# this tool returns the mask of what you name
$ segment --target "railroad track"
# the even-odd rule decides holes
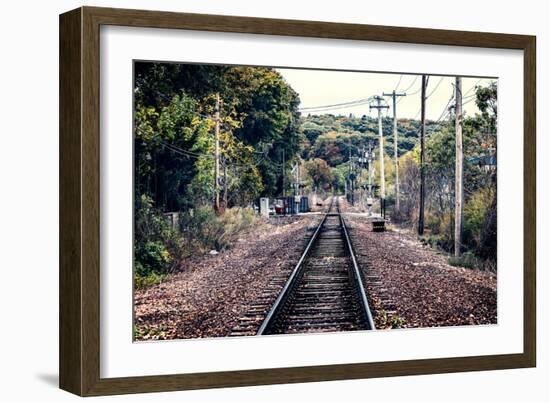
[[[375,328],[365,291],[345,222],[339,210],[338,200],[333,198],[329,208],[313,234],[300,259],[285,284],[281,292],[271,307],[257,332],[258,335],[366,330],[374,330]]]

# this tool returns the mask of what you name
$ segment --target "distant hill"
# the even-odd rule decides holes
[[[368,148],[369,144],[374,148],[378,147],[378,120],[365,115],[361,117],[325,114],[321,115],[310,115],[302,116],[302,130],[306,139],[302,155],[304,159],[320,158],[326,160],[329,165],[333,167],[349,160],[350,143],[352,148],[352,154],[357,157],[357,150],[363,147]],[[398,119],[398,154],[402,155],[413,149],[419,140],[418,136],[420,125],[420,120],[404,119]],[[387,116],[383,121],[384,145],[385,153],[390,156],[394,155],[393,119]],[[432,123],[428,121],[428,128]]]

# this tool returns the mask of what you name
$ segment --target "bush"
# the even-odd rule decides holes
[[[453,248],[454,244],[453,239],[446,234],[434,234],[430,235],[425,235],[418,238],[423,243],[435,249],[441,250],[447,252],[451,252]]]
[[[243,233],[253,228],[259,223],[259,219],[251,208],[232,208],[227,210],[220,216],[216,215],[211,207],[205,206],[179,213],[179,229],[173,230],[162,214],[154,208],[152,198],[142,195],[138,200],[135,207],[134,271],[134,283],[136,288],[143,288],[161,282],[166,275],[174,271],[181,259],[194,253],[203,253],[213,249],[220,251],[231,247]]]
[[[134,271],[136,279],[136,284],[156,283],[160,275],[166,274],[172,271],[182,253],[182,238],[177,232],[172,230],[168,223],[159,211],[154,208],[152,199],[146,195],[142,195],[136,202],[135,211],[134,267]],[[148,280],[144,278],[151,276]]]
[[[496,260],[490,259],[484,259],[477,256],[472,252],[466,252],[459,257],[451,257],[448,259],[448,263],[453,266],[466,268],[471,269],[476,269],[488,271],[495,272],[497,271]]]
[[[220,251],[231,247],[241,234],[249,230],[258,224],[259,219],[251,208],[236,208],[227,209],[224,214],[217,216],[210,207],[199,207],[191,213],[184,214],[180,221],[181,230],[185,234],[188,245],[193,246],[203,251],[214,249]]]
[[[134,284],[136,289],[141,289],[145,288],[161,283],[168,276],[164,274],[158,274],[154,272],[150,273],[145,275],[141,275],[136,273],[134,277]]]
[[[171,264],[174,260],[165,246],[161,241],[145,241],[145,242],[137,244],[135,248],[135,271],[137,275],[145,276],[151,273],[164,273],[168,272]]]
[[[391,314],[384,310],[381,310],[376,317],[376,327],[380,329],[397,329],[404,328],[406,324],[404,319],[395,313]]]
[[[481,235],[488,212],[493,202],[494,196],[494,191],[488,187],[486,188],[482,188],[473,193],[469,200],[467,202],[464,209],[463,242],[469,247],[473,249],[479,249],[481,242]]]
[[[497,200],[495,196],[491,205],[485,217],[480,236],[480,243],[477,249],[477,253],[483,258],[494,261],[496,268],[497,252]]]
[[[458,267],[462,267],[470,269],[479,268],[482,266],[482,262],[472,252],[466,252],[459,257],[450,257],[448,261],[450,265]]]

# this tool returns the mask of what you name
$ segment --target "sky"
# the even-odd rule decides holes
[[[408,96],[398,97],[397,112],[397,118],[420,118],[420,100],[421,76],[416,74],[402,74],[330,71],[324,70],[290,69],[277,69],[294,90],[298,93],[301,101],[300,108],[305,108],[338,104],[351,101],[366,99],[374,95],[381,95],[385,93],[391,93],[394,89],[398,92],[405,92]],[[426,119],[431,120],[437,120],[441,117],[445,118],[446,109],[450,99],[453,95],[454,77],[431,75],[428,80],[426,108]],[[475,92],[474,85],[481,85],[485,86],[496,79],[477,78],[462,78],[463,106],[465,113],[470,116],[479,112],[475,102],[475,97],[471,97]],[[302,115],[327,113],[362,116],[364,114],[374,117],[378,115],[375,109],[369,111],[369,104],[349,106],[339,106],[327,111],[302,110]],[[393,117],[391,108],[382,111]],[[385,97],[387,104],[391,106],[391,97]],[[454,98],[450,103],[454,104]]]

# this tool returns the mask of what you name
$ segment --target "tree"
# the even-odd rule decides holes
[[[213,127],[214,95],[218,91],[222,100],[221,109],[221,156],[226,167],[228,192],[242,192],[241,197],[230,197],[231,203],[247,204],[262,193],[275,194],[281,187],[277,157],[283,148],[289,160],[293,159],[300,150],[304,138],[299,127],[298,96],[284,80],[280,74],[271,68],[137,62],[135,66],[135,92],[136,112],[135,116],[136,192],[149,194],[160,209],[177,210],[196,203],[209,203],[213,191],[212,144],[210,136]],[[201,124],[200,133],[196,131],[196,124]]]
[[[330,168],[326,161],[319,158],[308,161],[304,164],[306,172],[311,180],[313,187],[320,189],[327,190],[331,188],[333,179],[332,173]]]
[[[159,110],[153,107],[137,106],[135,116],[135,133],[134,142],[136,173],[136,200],[142,193],[152,197],[157,207],[166,210],[177,210],[185,203],[184,196],[187,184],[191,181],[196,173],[195,161],[209,151],[208,135],[212,124],[211,120],[200,117],[196,114],[197,102],[184,93],[173,97],[170,102]]]

